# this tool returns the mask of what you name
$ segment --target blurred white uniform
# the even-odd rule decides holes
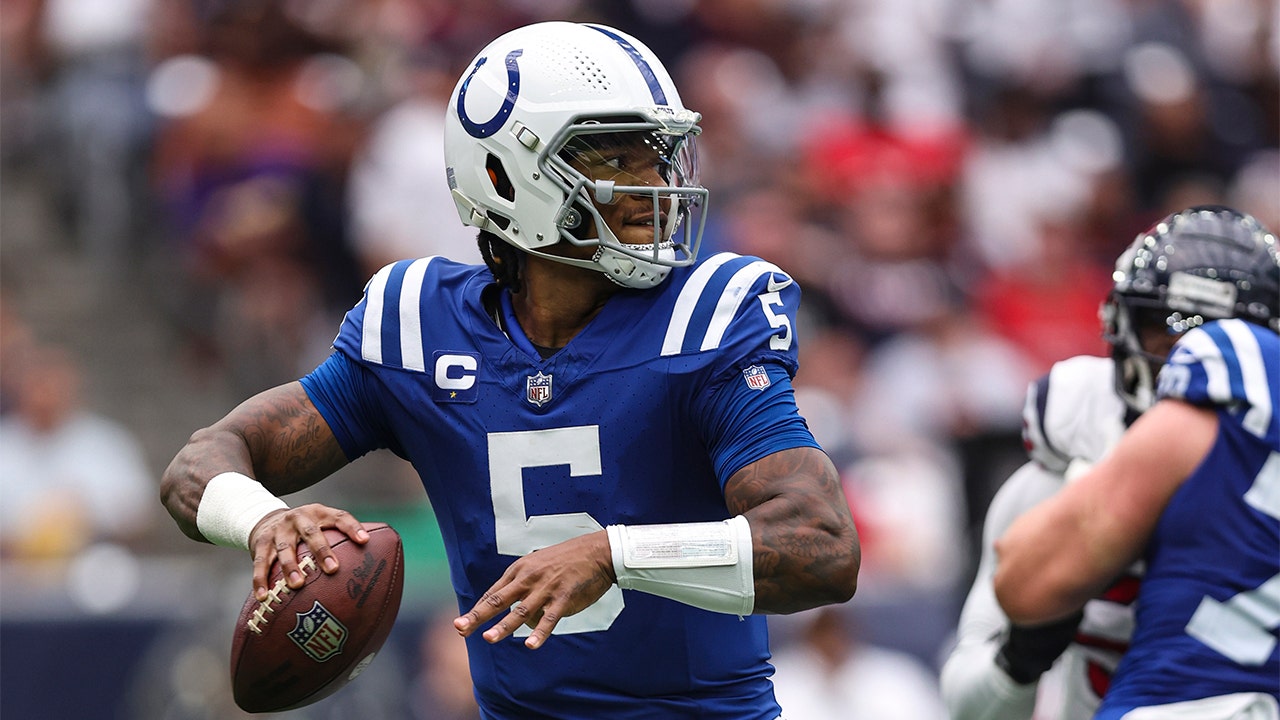
[[[941,670],[942,693],[954,720],[1088,720],[1094,713],[1133,631],[1133,601],[1137,592],[1138,567],[1105,593],[1087,604],[1074,640],[1039,682],[1017,685],[994,661],[1008,622],[995,597],[991,580],[996,566],[993,543],[1021,513],[1058,491],[1068,479],[1099,460],[1124,433],[1127,406],[1114,389],[1114,363],[1108,358],[1081,356],[1056,363],[1046,376],[1030,386],[1023,414],[1023,435],[1031,460],[1010,476],[991,502],[985,521],[980,565],[958,622],[957,644]]]

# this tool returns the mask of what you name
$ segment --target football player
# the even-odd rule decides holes
[[[362,542],[357,520],[341,509],[314,504],[289,509],[278,496],[309,486],[365,453],[384,448],[413,463],[441,527],[460,613],[453,625],[466,639],[477,697],[485,718],[777,718],[764,613],[786,613],[847,600],[854,594],[860,561],[858,537],[835,469],[798,414],[790,382],[797,368],[797,284],[773,263],[727,253],[697,258],[708,191],[697,184],[695,143],[700,115],[686,108],[661,61],[638,40],[608,26],[555,22],[526,26],[492,41],[468,66],[449,100],[445,146],[448,181],[463,223],[476,227],[484,265],[465,265],[436,256],[396,262],[377,272],[341,325],[331,357],[307,377],[252,397],[210,428],[198,431],[174,459],[163,480],[163,500],[181,528],[194,539],[251,550],[256,593],[265,593],[269,567],[278,559],[292,587],[302,583],[294,548],[306,540],[328,573],[336,569],[320,529],[334,527]]]
[[[1143,290],[1152,278],[1166,279],[1168,306],[1178,312],[1164,316],[1165,334],[1178,339],[1158,376],[1156,403],[1139,417],[1104,458],[1049,499],[1019,517],[996,543],[995,595],[1015,625],[1042,626],[1081,611],[1136,560],[1144,562],[1132,638],[1095,717],[1102,719],[1183,718],[1188,720],[1273,719],[1280,716],[1280,652],[1276,645],[1280,620],[1280,393],[1280,319],[1275,310],[1280,291],[1280,261],[1275,236],[1249,217],[1212,207],[1192,209],[1164,219],[1131,247],[1132,274],[1119,282]],[[1151,309],[1135,306],[1129,316],[1141,328]],[[1193,245],[1171,245],[1167,238],[1181,235],[1199,238]]]
[[[956,644],[942,670],[941,683],[953,720],[1031,720],[1086,720],[1093,717],[1130,638],[1142,561],[1120,571],[1107,588],[1088,600],[1082,611],[1036,627],[1010,623],[996,602],[991,580],[996,564],[993,543],[1015,519],[1101,459],[1139,414],[1152,405],[1155,374],[1178,335],[1199,321],[1239,316],[1265,325],[1280,317],[1280,297],[1265,231],[1250,217],[1224,208],[1194,208],[1166,219],[1140,235],[1116,262],[1114,289],[1103,306],[1104,335],[1112,348],[1112,359],[1082,356],[1060,362],[1029,389],[1024,411],[1024,440],[1032,459],[1012,475],[994,497],[987,514],[979,568],[961,614]]]

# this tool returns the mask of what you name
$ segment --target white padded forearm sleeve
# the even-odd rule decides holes
[[[289,507],[284,501],[274,495],[258,482],[238,472],[224,472],[212,478],[206,486],[197,509],[197,527],[202,535],[212,543],[217,545],[248,550],[250,534],[256,525],[270,512]]]
[[[614,525],[606,527],[619,587],[645,592],[711,611],[742,616],[752,613],[755,599],[751,532],[747,519],[740,515],[726,521],[632,526]]]

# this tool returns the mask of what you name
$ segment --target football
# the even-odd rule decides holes
[[[243,710],[253,713],[281,711],[308,705],[333,694],[356,677],[368,666],[391,632],[400,604],[403,588],[403,547],[399,534],[384,523],[364,523],[370,537],[363,546],[348,539],[341,531],[326,528],[325,535],[341,567],[333,576],[324,574],[304,543],[298,547],[298,561],[305,574],[305,586],[295,591],[287,587],[278,563],[271,569],[269,598],[259,603],[251,592],[240,613],[232,638],[231,673],[234,700]]]

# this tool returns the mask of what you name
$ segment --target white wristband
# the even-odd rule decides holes
[[[728,520],[715,522],[631,526],[615,525],[606,527],[619,587],[647,592],[707,610],[741,616],[751,614],[755,598],[751,531],[747,519],[740,515]]]
[[[276,510],[288,508],[287,504],[272,494],[256,480],[237,472],[224,472],[212,478],[206,486],[197,509],[197,527],[202,535],[212,543],[217,545],[248,550],[251,531],[268,514]]]

